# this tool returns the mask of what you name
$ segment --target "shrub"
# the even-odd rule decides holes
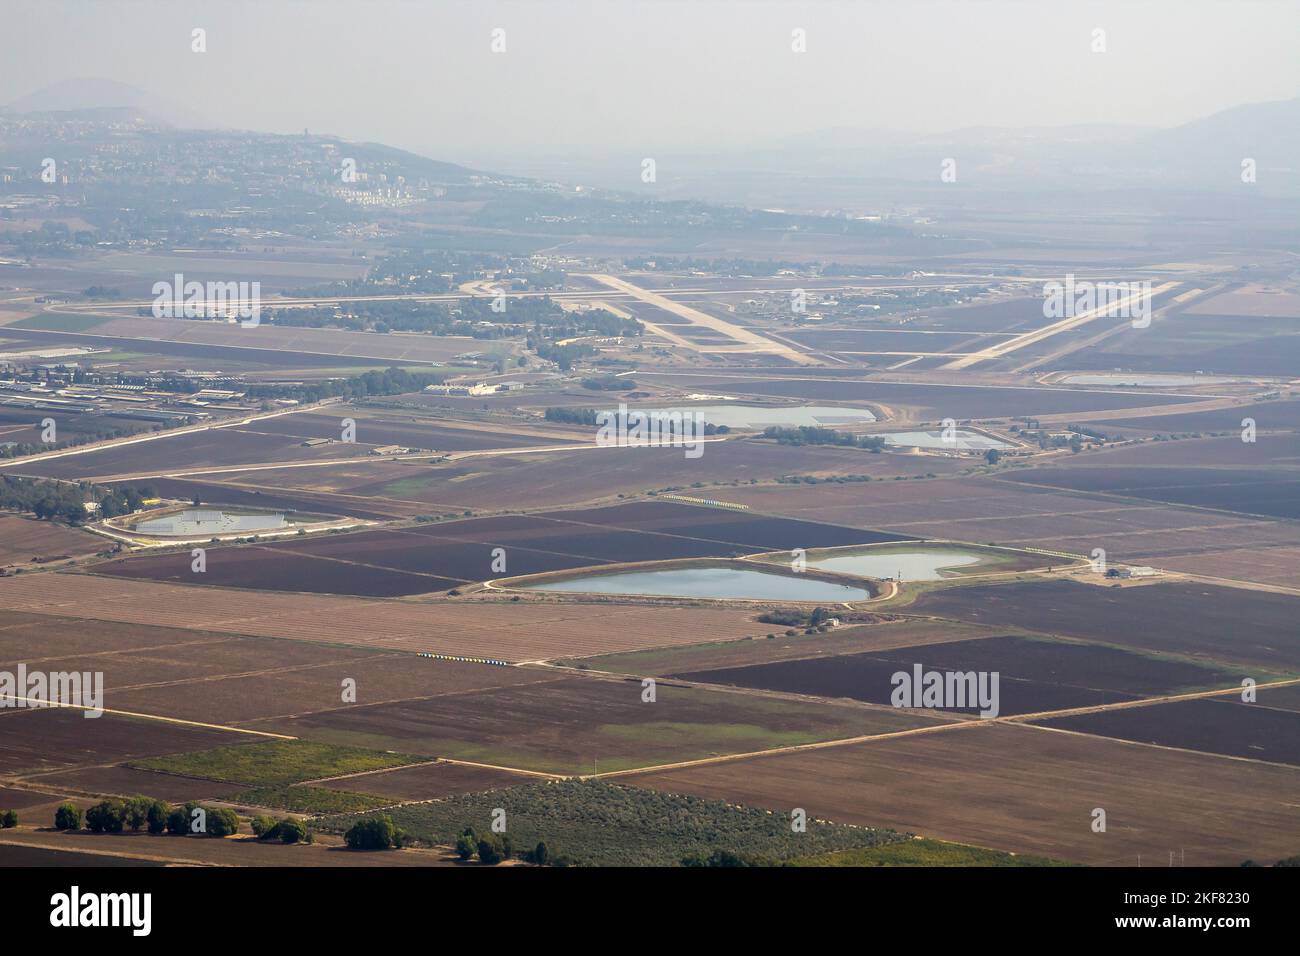
[[[739,854],[731,851],[720,849],[716,849],[707,856],[700,854],[695,854],[682,859],[681,866],[688,867],[724,868],[729,867],[759,867],[776,865],[775,861],[764,857],[750,854]]]
[[[539,866],[543,866],[547,865],[550,859],[549,849],[545,842],[538,842],[535,848],[525,853],[524,858],[526,862]]]
[[[312,843],[314,839],[312,832],[306,824],[294,818],[284,818],[276,822],[271,817],[263,815],[252,820],[252,831],[259,840],[278,840],[285,844]]]
[[[116,799],[104,800],[88,809],[85,815],[85,822],[86,828],[95,833],[109,832],[114,833],[123,831],[126,821],[126,809],[123,801]]]
[[[352,849],[372,850],[394,848],[399,848],[403,845],[404,833],[394,825],[390,816],[381,815],[356,822],[344,835],[345,843]]]
[[[156,835],[161,834],[167,829],[168,819],[172,811],[170,805],[164,801],[155,799],[150,802],[146,816],[148,833]]]
[[[299,820],[291,818],[285,818],[276,824],[273,830],[283,844],[312,843],[314,838],[311,830],[306,824]]]
[[[165,829],[168,834],[179,836],[186,836],[189,832],[191,818],[189,805],[182,807],[177,807],[171,810],[166,817]]]
[[[153,802],[152,798],[141,796],[135,796],[126,800],[124,804],[124,821],[126,828],[138,832],[147,822],[149,809]]]
[[[236,834],[239,829],[240,824],[238,816],[233,810],[226,808],[206,808],[206,835],[210,837],[219,838]]]
[[[462,862],[470,860],[476,854],[478,841],[477,837],[471,828],[467,828],[456,841],[455,848],[458,857]]]
[[[498,865],[504,857],[500,843],[496,838],[491,838],[480,838],[477,844],[477,853],[480,862],[486,865]]]
[[[65,802],[58,807],[55,814],[54,823],[57,830],[78,830],[82,827],[83,817],[82,811],[74,804],[70,802]]]
[[[0,815],[0,829],[4,829],[15,828],[18,824],[18,815],[16,811],[12,810],[5,810]]]
[[[194,833],[200,835],[220,838],[237,833],[240,825],[238,816],[234,811],[227,808],[206,807],[194,801],[189,801],[184,806],[171,809],[166,816],[165,828],[168,833],[182,836]],[[194,829],[199,820],[202,824],[200,829]]]

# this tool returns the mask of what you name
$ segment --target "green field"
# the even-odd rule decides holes
[[[10,327],[15,328],[71,332],[86,331],[110,321],[108,317],[88,314],[51,312],[29,317],[10,324]]]
[[[419,762],[423,758],[298,740],[277,740],[265,742],[229,746],[192,753],[171,755],[134,762],[129,766],[209,779],[221,782],[243,784],[253,788],[279,788],[304,781]]]
[[[255,788],[226,797],[228,803],[245,804],[307,814],[329,814],[362,812],[392,804],[393,799],[364,793],[335,790],[322,787],[295,785],[296,786]]]
[[[1043,857],[1022,855],[923,838],[915,839],[878,846],[836,851],[828,854],[804,857],[790,861],[790,865],[802,867],[1045,867],[1068,866],[1072,864]]]
[[[925,725],[936,719],[890,708],[770,697],[759,694],[661,684],[653,708],[642,703],[639,688],[629,689],[618,682],[573,680],[560,687],[503,689],[490,700],[440,699],[421,706],[419,715],[402,718],[398,724],[309,715],[261,723],[261,727],[330,745],[357,748],[370,753],[399,751],[431,758],[444,757],[563,776],[636,769],[723,754],[747,753],[794,745],[888,733]]]

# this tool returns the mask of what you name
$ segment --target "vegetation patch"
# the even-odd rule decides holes
[[[276,788],[315,779],[406,765],[426,758],[297,740],[278,740],[264,743],[233,745],[204,751],[147,759],[128,765],[140,769],[154,770],[232,783],[241,783],[256,788]]]
[[[876,846],[837,851],[827,854],[795,858],[788,865],[804,867],[1053,867],[1075,865],[1070,863],[1039,856],[1017,854],[931,839],[918,838]]]
[[[244,804],[308,814],[325,814],[363,812],[393,803],[393,799],[366,793],[343,791],[314,786],[296,785],[295,786],[254,788],[234,794],[226,799],[233,803]]]
[[[410,838],[432,845],[454,845],[467,829],[488,833],[498,807],[505,812],[506,831],[516,847],[529,847],[545,842],[551,863],[600,866],[670,866],[710,859],[717,851],[744,859],[778,862],[841,850],[880,846],[906,840],[906,836],[893,831],[807,820],[805,833],[794,832],[789,814],[591,780],[570,780],[525,785],[400,807],[387,812],[393,823]],[[345,833],[359,819],[352,814],[318,820],[318,830]]]
[[[106,316],[78,313],[69,313],[51,312],[33,316],[10,323],[11,327],[17,329],[31,329],[66,332],[83,332],[101,325],[111,320]]]

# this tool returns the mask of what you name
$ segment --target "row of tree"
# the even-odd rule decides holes
[[[392,395],[420,391],[428,385],[443,383],[446,375],[430,372],[411,372],[402,368],[392,367],[383,371],[371,371],[346,379],[330,379],[308,385],[253,385],[248,388],[248,396],[255,399],[290,399],[302,402],[317,402],[329,398],[341,397],[350,400],[359,400],[374,396]]]
[[[886,441],[882,436],[868,435],[857,435],[826,428],[811,426],[786,427],[770,426],[763,431],[763,438],[776,440],[779,444],[796,446],[809,445],[829,445],[864,448],[877,453],[885,447]]]
[[[73,802],[65,802],[56,809],[53,823],[57,830],[72,831],[84,829],[94,833],[116,833],[146,829],[151,834],[159,835],[164,833],[181,836],[194,834],[211,837],[222,837],[237,833],[240,825],[239,817],[231,809],[207,807],[192,801],[174,808],[165,801],[145,796],[136,796],[124,800],[116,798],[105,799],[83,811]]]
[[[456,841],[455,848],[458,858],[464,863],[476,858],[484,865],[497,865],[514,855],[513,843],[509,835],[491,833],[483,835],[476,834],[472,827],[467,827]],[[546,843],[539,841],[533,848],[524,852],[520,858],[525,862],[540,866],[563,863],[559,860],[554,860]]]
[[[241,829],[238,815],[231,809],[205,806],[193,800],[175,808],[165,801],[146,796],[137,796],[125,799],[112,798],[103,800],[82,811],[74,802],[64,802],[55,810],[54,827],[62,831],[88,830],[93,833],[147,832],[156,835],[164,834],[183,836],[191,834],[218,838],[236,834]],[[287,817],[279,820],[263,815],[251,820],[252,833],[260,840],[275,840],[287,844],[313,842],[312,830],[302,821]],[[17,825],[17,813],[10,811],[0,817],[0,822],[12,817],[12,823],[4,823],[5,827]]]

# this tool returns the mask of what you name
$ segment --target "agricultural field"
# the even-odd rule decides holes
[[[785,485],[720,490],[716,496],[723,501],[746,505],[756,511],[823,520],[851,526],[870,527],[914,538],[958,541],[1015,548],[1046,550],[1087,557],[1097,546],[1105,549],[1110,560],[1155,564],[1162,555],[1191,554],[1210,549],[1300,545],[1300,527],[1287,520],[1269,520],[1249,515],[1228,515],[1143,499],[1106,496],[1038,485],[1033,477],[1047,468],[1008,472],[1008,479],[979,477],[900,483]],[[1059,469],[1066,476],[1073,469]],[[1049,554],[1043,564],[1053,563]]]
[[[397,769],[359,774],[329,780],[330,789],[378,795],[391,803],[436,799],[466,793],[476,793],[536,781],[536,776],[495,768],[440,760]]]
[[[922,867],[945,866],[1011,867],[1041,867],[1069,865],[1043,857],[990,850],[956,843],[950,843],[922,838],[915,838],[905,842],[891,843],[876,847],[839,851],[791,860],[788,865],[804,867]]]
[[[1013,627],[1058,636],[1113,645],[1137,651],[1183,655],[1217,666],[1244,668],[1243,677],[1260,667],[1283,673],[1300,668],[1300,635],[1294,627],[1300,599],[1293,595],[1172,581],[1129,587],[1107,587],[1059,580],[969,586],[931,591],[921,596],[907,611],[1000,627]]]
[[[544,841],[551,855],[571,865],[622,866],[671,866],[721,850],[772,863],[810,854],[891,844],[907,839],[904,834],[868,828],[837,825],[810,818],[805,833],[793,834],[786,814],[730,805],[721,801],[674,795],[596,781],[569,781],[532,784],[398,808],[388,812],[395,822],[417,839],[430,844],[451,844],[467,828],[488,833],[494,808],[504,808],[512,842],[520,852]],[[340,832],[356,819],[355,815],[322,819],[319,824],[323,830]]]
[[[1080,368],[1117,368],[1153,372],[1188,372],[1203,370],[1223,374],[1293,377],[1300,362],[1300,333],[1297,329],[1297,316],[1275,317],[1257,316],[1243,317],[1199,313],[1188,310],[1174,316],[1152,322],[1153,334],[1144,334],[1144,330],[1126,330],[1104,344],[1080,350],[1070,356],[1071,363]]]
[[[119,362],[129,371],[146,372],[170,364],[183,363],[197,370],[243,374],[251,377],[325,373],[345,365],[353,371],[379,367],[423,365],[423,360],[388,359],[337,354],[333,351],[315,353],[277,348],[269,338],[262,337],[252,346],[139,337],[134,329],[126,334],[107,334],[105,324],[59,331],[42,315],[36,319],[49,325],[48,329],[5,327],[5,337],[13,340],[18,348],[45,347],[80,347],[111,350],[101,354],[108,360]],[[62,323],[62,317],[48,312],[49,319]],[[93,317],[77,315],[77,322]],[[185,325],[199,325],[204,323],[186,321]]]
[[[125,765],[94,766],[23,777],[24,786],[37,786],[64,792],[113,795],[126,798],[143,793],[173,803],[222,799],[240,791],[239,785],[157,771],[139,769]]]
[[[1233,686],[1240,681],[1235,674],[1178,660],[1151,657],[1109,647],[1005,636],[895,648],[888,651],[789,660],[748,666],[675,673],[670,677],[698,682],[755,688],[829,698],[845,697],[888,706],[895,686],[890,676],[900,672],[911,674],[916,664],[927,670],[1000,673],[1000,715],[1012,715],[1099,705],[1216,686]],[[955,713],[976,714],[981,708],[973,702]]]
[[[823,548],[904,540],[902,536],[815,522],[736,513],[718,509],[649,501],[604,508],[550,513],[543,516],[581,524],[591,524],[601,527],[633,529],[640,532],[705,539],[765,551]]]
[[[415,761],[407,756],[381,753],[298,740],[277,740],[237,746],[229,746],[132,762],[132,767],[255,787],[280,787],[320,778],[402,765]]]
[[[203,481],[184,479],[150,477],[147,482],[163,497],[188,502],[197,500],[203,505],[246,507],[270,510],[297,511],[345,516],[378,521],[414,516],[429,510],[416,505],[406,505],[377,498],[348,496],[302,491],[288,491],[280,488],[256,485],[260,472],[245,475],[238,473],[232,477],[243,481]],[[126,481],[121,484],[129,486],[136,482]],[[108,482],[110,488],[116,483]]]
[[[592,446],[583,450],[470,456],[444,463],[374,461],[332,464],[322,467],[273,469],[255,472],[257,483],[283,488],[333,492],[365,498],[393,499],[430,510],[495,510],[515,508],[524,500],[533,508],[562,507],[600,501],[613,502],[619,497],[670,490],[700,497],[718,497],[717,489],[757,482],[769,482],[793,476],[827,478],[866,475],[875,481],[951,474],[963,468],[959,461],[937,457],[899,454],[874,454],[866,450],[819,446],[789,447],[766,441],[730,439],[706,442],[699,458],[688,459],[681,448],[661,447],[623,448]]]
[[[256,588],[261,590],[385,597],[445,591],[456,586],[461,581],[431,575],[407,573],[353,562],[314,559],[299,555],[290,559],[280,550],[251,546],[210,549],[210,557],[204,574],[193,572],[190,551],[177,551],[126,558],[96,566],[95,573],[135,579],[230,588]]]
[[[65,413],[61,411],[0,405],[0,443],[42,444],[43,420],[53,418],[56,423],[58,443],[93,440],[109,433],[132,434],[153,431],[157,423],[132,418],[103,414]]]
[[[1220,698],[1179,701],[1152,706],[1059,717],[1042,721],[1043,726],[1193,751],[1221,754],[1239,758],[1300,766],[1300,713],[1273,708],[1262,703],[1243,703],[1239,695]]]
[[[486,426],[431,416],[335,405],[329,412],[306,412],[261,420],[247,427],[261,433],[298,439],[325,438],[338,440],[342,432],[342,421],[349,418],[355,423],[355,441],[368,449],[375,446],[400,445],[414,449],[444,452],[560,445],[583,440],[578,435],[563,429],[521,428],[512,430],[502,426]]]
[[[222,725],[238,725],[247,721],[348,707],[340,692],[345,680],[352,680],[358,704],[462,694],[552,678],[547,671],[418,658],[396,651],[206,631],[6,612],[0,615],[0,668],[12,670],[22,661],[31,669],[94,671],[103,673],[104,706],[111,710]]]
[[[105,547],[105,541],[86,532],[55,523],[17,515],[0,513],[0,567],[29,565],[63,557],[85,557]]]
[[[965,305],[928,310],[927,314],[909,323],[909,328],[942,330],[953,332],[982,332],[1023,333],[1048,324],[1051,320],[1044,315],[1043,298],[1040,294],[1020,297],[975,302]]]
[[[1263,436],[1252,442],[1243,442],[1236,433],[1232,437],[1152,443],[1097,452],[1055,467],[1038,467],[1003,474],[1000,479],[1076,492],[1160,501],[1169,504],[1285,519],[1300,517],[1296,503],[1300,493],[1300,439],[1289,433]]]
[[[28,476],[74,480],[146,477],[178,471],[233,467],[268,461],[281,461],[299,463],[365,456],[370,452],[367,446],[341,443],[304,447],[301,439],[258,432],[254,422],[242,427],[225,426],[165,435],[147,442],[147,448],[126,444],[28,462],[19,459],[13,469],[14,473]]]
[[[768,623],[768,636],[764,640],[713,642],[560,661],[563,665],[614,673],[661,676],[676,672],[747,666],[779,661],[811,659],[957,641],[973,640],[991,636],[991,629],[945,621],[907,619],[891,615],[870,615],[866,624],[851,623],[826,633],[805,634],[801,630]]]
[[[1140,853],[1148,865],[1162,865],[1170,851],[1184,851],[1187,866],[1236,866],[1246,859],[1273,860],[1292,852],[1300,816],[1294,800],[1300,769],[1151,747],[1024,726],[972,721],[943,732],[625,776],[620,781],[642,787],[772,809],[802,806],[812,817],[918,833],[934,838],[1100,866],[1136,866]],[[1108,829],[1104,836],[1091,831],[1092,811],[1098,805],[1107,809]]]
[[[302,596],[282,593],[185,586],[89,575],[76,576],[76,591],[51,600],[50,581],[41,574],[0,579],[0,600],[15,611],[51,615],[75,621],[113,622],[200,630],[218,630],[242,635],[464,657],[491,657],[514,661],[534,661],[750,637],[769,629],[755,621],[756,610],[709,606],[671,607],[605,602],[586,604],[560,600],[519,602],[478,599],[400,601],[321,595]]]
[[[329,787],[310,785],[288,785],[276,787],[258,787],[236,792],[228,798],[229,802],[242,805],[309,815],[362,812],[376,809],[391,803],[389,799],[371,794],[334,789]]]
[[[1286,545],[1262,544],[1261,546],[1219,550],[1203,549],[1194,553],[1161,556],[1161,565],[1166,569],[1225,580],[1271,585],[1300,589],[1300,548]]]
[[[115,867],[120,866],[206,866],[296,868],[301,867],[343,867],[350,868],[451,866],[452,862],[443,851],[405,850],[399,853],[356,853],[345,850],[340,839],[329,837],[307,845],[286,846],[256,840],[248,835],[246,823],[240,836],[224,839],[196,837],[157,837],[142,833],[102,835],[85,832],[70,833],[25,828],[0,831],[0,865],[29,866]]]
[[[1300,401],[1292,400],[1276,401],[1240,403],[1230,407],[1198,412],[1180,412],[1173,410],[1169,414],[1149,415],[1111,419],[1101,416],[1089,416],[1083,420],[1094,427],[1109,433],[1128,435],[1143,432],[1180,435],[1204,433],[1229,433],[1239,441],[1244,418],[1255,420],[1257,431],[1262,434],[1271,431],[1300,429]],[[1254,449],[1238,448],[1237,453],[1249,452]]]
[[[226,731],[104,713],[96,718],[89,718],[79,709],[40,709],[21,708],[0,711],[0,775],[28,774],[95,763],[102,764],[231,743],[232,739],[255,740]]]
[[[934,719],[886,708],[825,704],[682,686],[665,680],[657,686],[655,702],[643,702],[641,681],[599,679],[560,673],[550,680],[486,690],[474,695],[446,695],[248,723],[247,728],[308,738],[329,743],[432,757],[443,756],[500,767],[566,775],[619,770],[730,753],[741,753],[893,731],[937,723]]]
[[[143,351],[169,345],[189,350],[221,349],[234,356],[247,352],[261,353],[270,352],[314,357],[314,361],[273,356],[280,364],[319,365],[327,361],[337,365],[339,358],[380,360],[387,363],[428,364],[448,361],[460,353],[481,348],[479,341],[467,337],[419,335],[387,335],[331,329],[279,327],[266,323],[248,329],[236,324],[189,320],[127,317],[108,319],[80,332],[79,337],[92,341],[107,339],[129,343]],[[24,326],[31,329],[53,328],[58,322],[57,312],[51,320],[41,315]]]

